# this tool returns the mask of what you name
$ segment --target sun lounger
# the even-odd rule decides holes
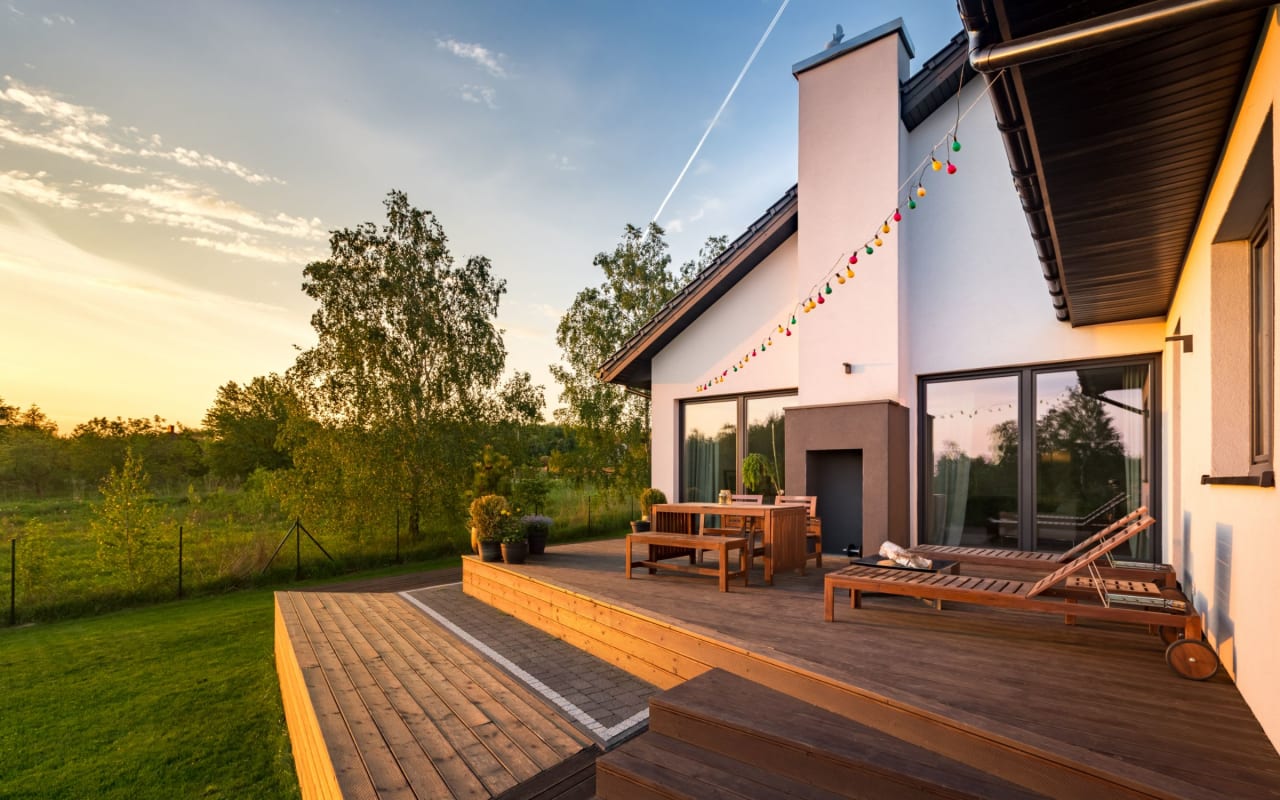
[[[1160,630],[1182,631],[1183,637],[1172,642],[1166,650],[1166,660],[1178,675],[1202,681],[1216,673],[1219,660],[1213,650],[1201,640],[1203,620],[1189,601],[1144,593],[1131,594],[1109,591],[1116,586],[1100,576],[1096,562],[1155,523],[1151,517],[1142,516],[1035,582],[1021,581],[854,565],[824,576],[824,615],[827,622],[835,621],[835,590],[849,589],[851,608],[861,608],[861,592],[894,594],[936,601],[940,608],[943,601],[983,605],[1062,615],[1069,624],[1077,618],[1090,618],[1147,625]],[[1068,578],[1086,576],[1091,580],[1078,586],[1066,586]]]
[[[1147,514],[1147,507],[1141,507],[1093,534],[1065,552],[1026,551],[953,545],[918,545],[908,551],[913,555],[955,561],[959,563],[998,567],[1015,567],[1020,570],[1043,572],[1048,573],[1073,560],[1099,542],[1124,529],[1135,520]],[[1113,560],[1109,551],[1104,562],[1097,565],[1101,576],[1109,579],[1152,582],[1163,587],[1172,588],[1176,586],[1176,577],[1172,567],[1168,565]]]

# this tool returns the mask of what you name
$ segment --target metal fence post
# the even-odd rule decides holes
[[[16,623],[16,538],[11,538],[11,560],[10,603],[9,624],[12,628]]]
[[[398,506],[396,510],[395,547],[395,563],[401,563],[400,544],[400,511]]]
[[[587,536],[591,537],[591,523],[592,519],[591,510],[591,501],[592,497],[590,493],[587,496]]]
[[[301,563],[300,559],[301,543],[301,533],[296,531],[295,530],[296,559],[295,580],[301,580]],[[300,527],[300,518],[295,518],[295,528]]]
[[[178,539],[178,578],[177,595],[178,599],[182,599],[183,595],[183,526],[180,525]]]

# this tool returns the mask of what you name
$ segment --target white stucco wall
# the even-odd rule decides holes
[[[652,360],[652,484],[673,500],[678,496],[679,402],[685,399],[707,399],[717,396],[795,388],[798,384],[798,346],[776,331],[777,321],[790,312],[796,292],[797,238],[794,234],[676,338]],[[732,365],[771,335],[776,344],[735,374]],[[695,384],[723,370],[730,370],[730,378],[708,391],[695,392]]]
[[[1222,403],[1222,381],[1231,380],[1230,344],[1221,340],[1216,348],[1211,313],[1215,283],[1211,247],[1266,117],[1280,104],[1280,25],[1273,10],[1265,40],[1197,230],[1166,325],[1167,335],[1180,323],[1180,333],[1194,335],[1194,352],[1185,355],[1171,347],[1165,353],[1165,480],[1168,487],[1164,514],[1173,524],[1166,527],[1165,547],[1197,608],[1205,615],[1207,634],[1272,743],[1280,749],[1280,638],[1280,591],[1275,580],[1280,559],[1280,490],[1273,488],[1201,485],[1199,475],[1213,473],[1218,438],[1243,433],[1221,430],[1221,414],[1215,414],[1215,392]],[[1273,136],[1272,199],[1280,182],[1280,137]],[[1237,311],[1248,319],[1248,304]],[[1237,391],[1248,393],[1246,382]]]

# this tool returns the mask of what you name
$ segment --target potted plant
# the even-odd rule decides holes
[[[508,564],[521,564],[525,562],[530,550],[529,543],[523,526],[513,518],[507,518],[501,526],[502,533],[501,544],[501,556],[503,561]]]
[[[506,499],[499,495],[488,494],[478,497],[470,505],[470,517],[473,545],[483,561],[498,561],[501,557],[501,544],[503,520],[510,519],[510,511]]]
[[[667,503],[667,497],[662,490],[652,487],[643,489],[639,496],[641,515],[641,520],[631,522],[633,534],[650,530],[650,516],[653,505]]]
[[[763,455],[759,453],[749,453],[742,461],[742,472],[744,488],[751,494],[769,494],[766,500],[772,501],[772,497],[782,492],[778,489],[779,480],[773,463]]]
[[[538,555],[544,554],[552,519],[543,515],[529,515],[522,518],[521,522],[529,545],[529,554]]]

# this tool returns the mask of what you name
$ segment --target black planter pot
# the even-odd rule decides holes
[[[650,531],[651,522],[648,520],[634,520],[630,522],[632,533],[638,533]]]
[[[539,532],[529,532],[528,541],[529,554],[534,555],[539,555],[544,554],[548,538],[548,531],[541,531]]]
[[[481,541],[480,544],[480,557],[483,562],[497,562],[502,560],[502,544],[498,542]]]
[[[520,564],[524,563],[530,550],[528,540],[501,544],[501,554],[504,562],[510,564]]]

